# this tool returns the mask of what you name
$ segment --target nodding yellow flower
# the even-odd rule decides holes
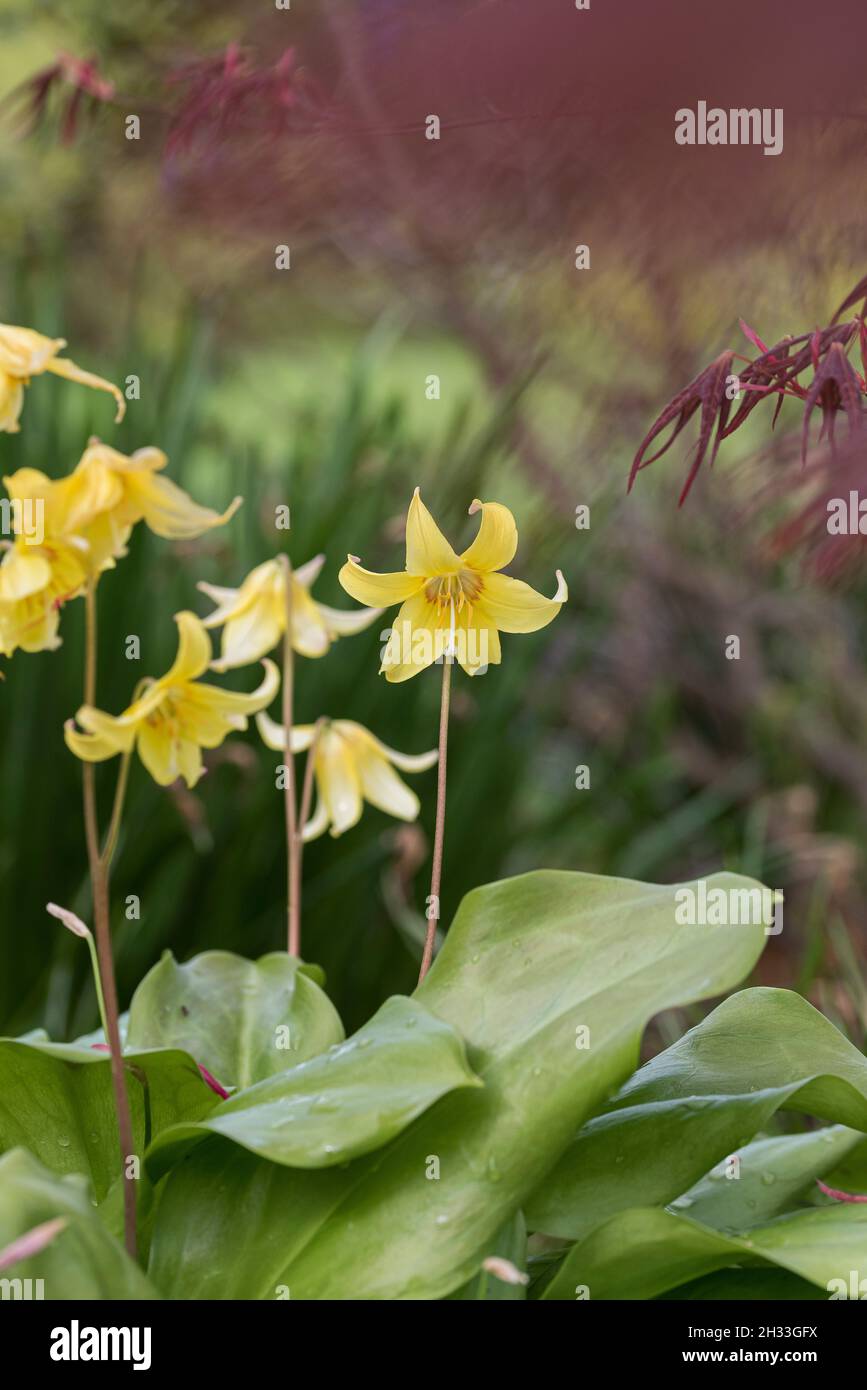
[[[19,648],[30,653],[42,650],[54,650],[62,644],[58,634],[60,610],[63,603],[80,593],[87,580],[86,557],[82,548],[71,543],[49,540],[40,545],[30,544],[17,537],[0,562],[0,654],[10,656]]]
[[[81,369],[73,361],[57,356],[66,345],[66,340],[49,338],[27,328],[0,324],[0,432],[18,432],[20,427],[18,423],[23,403],[24,390],[32,377],[48,372],[113,395],[117,404],[115,423],[120,422],[125,412],[125,401],[118,387],[100,377]]]
[[[260,658],[275,647],[286,629],[286,609],[285,568],[277,558],[261,564],[251,571],[237,590],[200,582],[197,587],[219,606],[203,621],[206,628],[223,626],[221,658],[213,663],[214,669],[223,670],[239,666]],[[324,563],[325,555],[320,555],[292,572],[292,648],[304,657],[322,657],[338,637],[361,632],[377,618],[383,610],[367,608],[350,612],[334,609],[313,599],[310,590]]]
[[[468,514],[482,513],[480,527],[474,542],[460,556],[453,550],[422,501],[417,487],[406,518],[406,571],[378,574],[362,568],[357,557],[350,556],[338,575],[343,588],[360,603],[402,604],[383,655],[381,670],[391,682],[404,681],[443,657],[454,657],[470,676],[501,660],[499,633],[533,632],[550,623],[569,595],[562,573],[557,570],[558,590],[549,600],[522,581],[497,573],[515,557],[518,533],[512,513],[502,504],[473,501]]]
[[[314,771],[317,790],[317,808],[303,829],[303,840],[308,841],[318,837],[329,827],[332,837],[339,836],[360,821],[364,800],[392,816],[407,821],[415,820],[419,811],[419,799],[394,770],[395,766],[406,772],[422,772],[434,766],[439,758],[436,750],[417,755],[407,755],[387,747],[361,725],[350,720],[324,721],[317,734],[314,725],[292,727],[292,753],[308,750],[315,736]],[[257,725],[265,745],[282,752],[285,745],[284,728],[263,712],[257,715]]]
[[[62,535],[77,534],[87,542],[92,574],[113,566],[116,558],[122,557],[133,526],[142,519],[156,535],[168,539],[190,539],[227,522],[243,501],[238,496],[222,514],[196,503],[179,486],[160,474],[169,462],[164,452],[152,447],[140,449],[128,457],[93,437],[73,473],[53,483],[49,499],[53,528]]]
[[[87,580],[87,556],[85,544],[76,537],[60,537],[52,527],[51,481],[37,470],[24,468],[5,481],[10,495],[10,502],[0,504],[9,511],[14,539],[5,549],[0,566],[0,654],[11,656],[19,647],[25,651],[54,650],[60,645],[58,626],[63,603],[81,593]]]
[[[175,616],[179,632],[178,652],[172,667],[163,677],[154,681],[120,716],[112,716],[90,706],[82,706],[74,717],[84,732],[77,730],[72,720],[65,725],[65,741],[73,753],[84,761],[98,762],[136,748],[143,763],[156,782],[165,787],[181,776],[191,788],[203,774],[201,749],[218,747],[230,732],[247,728],[247,717],[263,709],[272,701],[279,685],[279,672],[273,663],[265,660],[265,677],[261,685],[249,695],[223,690],[197,680],[209,666],[212,654],[210,639],[197,615],[185,610]]]

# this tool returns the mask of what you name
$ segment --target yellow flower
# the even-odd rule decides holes
[[[256,660],[274,648],[284,633],[286,624],[285,569],[278,559],[261,564],[250,572],[237,590],[199,582],[198,587],[219,605],[203,622],[208,629],[225,624],[222,636],[222,656],[214,664],[215,670],[224,670]],[[383,610],[367,608],[350,612],[333,609],[313,599],[309,591],[323,566],[325,556],[320,555],[292,572],[292,645],[294,650],[305,657],[322,657],[338,637],[363,631]]]
[[[51,339],[26,328],[0,324],[0,431],[18,432],[24,390],[33,376],[48,372],[96,389],[107,391],[113,395],[117,403],[115,422],[122,420],[125,410],[125,401],[118,387],[109,382],[82,369],[68,359],[59,357],[59,353],[66,345],[65,339]]]
[[[17,537],[0,562],[0,653],[10,657],[19,646],[23,651],[55,650],[60,644],[58,633],[60,606],[81,591],[87,576],[84,552],[73,544],[53,541],[34,546]]]
[[[11,522],[15,537],[0,561],[0,654],[11,656],[18,647],[28,652],[56,649],[60,644],[58,630],[61,605],[82,591],[87,579],[87,557],[85,544],[76,538],[61,538],[52,527],[51,481],[36,469],[21,469],[6,481],[11,500]]]
[[[517,531],[513,515],[503,504],[473,501],[468,514],[482,513],[480,528],[474,542],[460,556],[454,551],[423,504],[417,487],[406,520],[406,571],[380,574],[362,568],[357,557],[350,556],[338,575],[343,588],[359,602],[385,605],[402,604],[383,656],[381,670],[391,682],[404,681],[442,657],[453,656],[470,676],[502,660],[498,632],[532,632],[550,623],[569,594],[562,573],[557,571],[558,587],[553,599],[547,599],[523,582],[497,572],[513,560],[517,546]]]
[[[203,774],[201,749],[218,747],[230,732],[247,728],[247,716],[261,710],[271,702],[279,685],[279,673],[272,662],[264,661],[266,675],[261,685],[249,695],[219,689],[196,679],[207,669],[212,657],[211,641],[200,620],[192,612],[182,612],[175,616],[179,631],[178,653],[172,667],[119,716],[112,716],[90,706],[82,706],[75,718],[85,732],[79,732],[69,720],[65,727],[66,744],[76,756],[85,761],[102,761],[137,747],[139,756],[155,782],[167,786],[181,776],[192,788]]]
[[[49,501],[53,528],[61,535],[78,534],[87,542],[92,574],[113,566],[115,559],[123,556],[133,526],[142,519],[156,535],[169,539],[190,539],[227,522],[241,504],[238,496],[222,514],[194,502],[180,487],[160,474],[169,460],[161,450],[149,446],[127,456],[92,438],[73,473],[53,483]]]
[[[417,755],[402,754],[384,745],[364,727],[352,721],[327,721],[320,729],[314,754],[314,769],[318,798],[316,810],[302,830],[305,842],[318,837],[330,826],[331,836],[337,837],[360,821],[364,800],[396,818],[413,821],[419,813],[419,799],[394,771],[395,766],[406,772],[422,772],[434,766],[439,758],[437,750]],[[284,728],[264,713],[259,713],[256,722],[267,747],[280,751],[285,747]],[[309,750],[314,737],[315,725],[293,727],[291,744],[293,753]]]

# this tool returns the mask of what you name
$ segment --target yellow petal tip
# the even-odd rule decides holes
[[[568,598],[568,587],[562,572],[558,568],[555,572],[558,582],[558,587],[554,597],[554,601],[562,603]]]
[[[482,509],[483,503],[476,497],[471,504],[468,510],[468,515],[474,515]]]

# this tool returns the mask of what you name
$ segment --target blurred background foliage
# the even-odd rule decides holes
[[[64,52],[94,58],[122,95],[78,115],[72,139],[61,138],[68,83],[53,83],[33,129],[23,132],[15,103],[0,109],[0,319],[68,339],[74,360],[119,382],[136,373],[142,393],[115,430],[108,400],[46,376],[29,387],[19,436],[0,435],[2,473],[28,464],[56,476],[73,468],[92,432],[126,452],[153,443],[169,453],[169,474],[202,502],[221,508],[239,491],[246,503],[228,527],[180,547],[136,529],[127,558],[99,584],[99,705],[119,711],[140,674],[161,674],[173,657],[176,610],[208,611],[195,581],[233,585],[279,546],[273,507],[291,505],[293,562],[327,554],[316,597],[349,607],[335,576],[348,551],[373,568],[400,568],[404,511],[416,483],[456,546],[473,534],[466,508],[475,496],[506,501],[519,518],[518,576],[551,593],[555,566],[566,572],[571,602],[552,627],[531,637],[505,637],[503,666],[474,682],[457,678],[450,745],[443,923],[472,886],[541,865],[671,882],[730,867],[786,891],[785,931],[770,940],[757,979],[801,989],[861,1045],[867,1030],[862,850],[867,796],[864,582],[830,590],[808,578],[800,556],[777,556],[757,496],[769,468],[785,478],[792,450],[768,443],[768,420],[758,410],[677,513],[686,447],[624,489],[632,454],[659,406],[726,345],[741,348],[739,313],[768,341],[822,323],[866,266],[845,167],[824,159],[820,201],[796,202],[817,185],[816,151],[842,147],[828,126],[803,127],[802,155],[785,168],[786,206],[774,184],[723,202],[710,242],[699,165],[693,187],[659,158],[656,184],[639,184],[656,151],[631,147],[617,168],[604,132],[589,146],[552,104],[547,123],[516,117],[478,137],[466,99],[463,152],[426,184],[413,161],[443,154],[403,128],[406,88],[378,116],[352,54],[399,69],[400,8],[383,0],[244,16],[238,4],[141,0],[123,6],[0,0],[0,94],[12,92]],[[113,877],[117,969],[123,1002],[166,947],[182,959],[211,946],[255,956],[284,943],[284,844],[275,759],[251,731],[207,756],[208,775],[194,791],[156,788],[136,762]],[[0,1028],[13,1033],[43,1023],[57,1038],[78,1035],[97,1021],[85,952],[44,913],[49,898],[89,916],[78,766],[63,745],[62,726],[81,703],[83,604],[65,608],[60,651],[5,660],[0,699]],[[412,988],[428,877],[436,774],[413,780],[424,805],[418,826],[401,826],[371,809],[344,839],[319,841],[305,852],[303,954],[319,963],[349,1029],[390,993]],[[297,668],[297,720],[351,716],[404,752],[435,743],[439,685],[432,672],[396,687],[378,677],[378,627]],[[255,75],[291,44],[326,96],[327,120],[267,132],[268,78],[237,121],[218,83],[192,143],[171,151],[173,69],[220,58],[237,41]],[[474,70],[476,102],[499,87],[524,40],[504,22],[486,68]],[[445,3],[436,23],[417,7],[432,71],[461,7]],[[647,1046],[669,1041],[700,1015],[688,1010],[659,1020]],[[575,241],[593,243],[592,269],[574,270]],[[123,139],[128,112],[142,115],[142,141]],[[274,246],[292,245],[292,270],[275,270]],[[124,659],[127,635],[141,636],[141,666]],[[126,895],[141,897],[141,920],[124,919]],[[106,816],[115,769],[98,779]],[[740,661],[724,657],[728,635],[740,636]],[[441,400],[426,399],[429,374],[441,376]],[[590,505],[590,529],[575,528],[578,506]],[[590,767],[590,789],[575,789],[578,766]],[[251,670],[226,679],[250,688]]]

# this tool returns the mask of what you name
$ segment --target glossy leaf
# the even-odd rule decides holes
[[[339,1164],[384,1145],[444,1094],[459,1088],[481,1084],[469,1067],[460,1035],[413,1000],[394,996],[350,1039],[318,1057],[239,1092],[202,1121],[166,1129],[154,1143],[147,1161],[155,1179],[184,1151],[207,1135],[220,1135],[276,1163],[303,1168],[320,1168]]]
[[[867,1209],[837,1206],[793,1212],[738,1236],[710,1230],[685,1217],[656,1209],[641,1208],[619,1213],[574,1246],[542,1294],[542,1299],[576,1299],[579,1295],[594,1300],[621,1299],[647,1299],[722,1268],[767,1263],[786,1270],[828,1292],[830,1280],[848,1280],[850,1271],[867,1268]]]
[[[129,1018],[129,1044],[134,1047],[174,1047],[187,1051],[226,1088],[242,1088],[314,1057],[345,1037],[336,1010],[320,987],[321,972],[283,953],[271,953],[254,962],[224,951],[208,951],[180,966],[168,951],[138,986],[132,1001]]]
[[[867,1131],[867,1060],[845,1037],[800,996],[784,990],[752,989],[729,998],[683,1038],[639,1070],[573,1140],[525,1207],[530,1228],[563,1237],[579,1238],[617,1212],[632,1207],[667,1204],[686,1191],[722,1159],[748,1143],[779,1109],[792,1109]]]
[[[81,1043],[62,1044],[32,1035],[26,1040],[0,1040],[0,1153],[20,1146],[28,1149],[56,1174],[79,1173],[89,1176],[98,1202],[103,1201],[118,1173],[119,1155],[113,1091],[108,1054]],[[152,1137],[164,1128],[185,1119],[198,1119],[206,1115],[217,1100],[190,1056],[178,1050],[125,1052],[126,1076],[137,1153],[143,1154]]]
[[[147,1300],[159,1297],[139,1267],[129,1259],[121,1244],[107,1231],[93,1207],[85,1178],[77,1176],[60,1179],[26,1151],[18,1148],[0,1157],[0,1249],[5,1249],[27,1233],[56,1217],[66,1224],[42,1250],[5,1268],[1,1277],[10,1280],[44,1280],[43,1292],[45,1300]]]
[[[427,1299],[443,1297],[474,1276],[500,1230],[542,1180],[582,1121],[635,1067],[644,1022],[658,1010],[729,989],[751,969],[766,940],[762,926],[688,926],[677,922],[675,889],[563,872],[539,872],[478,889],[464,899],[436,963],[415,997],[465,1037],[471,1064],[485,1086],[448,1095],[380,1153],[356,1160],[348,1169],[309,1174],[280,1168],[214,1139],[172,1172],[163,1189],[155,1226],[151,1267],[158,1286],[170,1296],[233,1298],[275,1297],[278,1286],[303,1299]],[[748,881],[720,874],[712,886],[735,889],[750,886]]]

